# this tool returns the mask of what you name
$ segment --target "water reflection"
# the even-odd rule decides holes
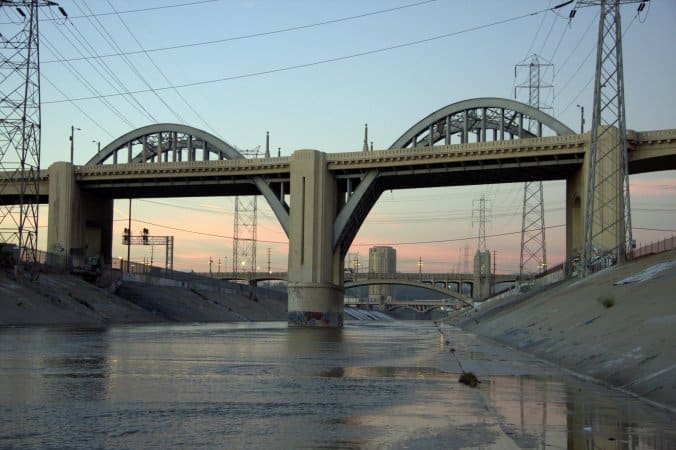
[[[552,448],[652,449],[673,448],[676,436],[674,415],[602,386],[575,379],[531,357],[480,340],[458,330],[447,330],[443,339],[430,323],[350,323],[342,330],[286,328],[285,324],[229,324],[129,327],[102,329],[0,329],[0,418],[0,443],[0,447],[147,448],[189,447],[276,448]],[[476,389],[458,383],[459,363],[479,376],[483,383]],[[449,354],[454,347],[457,361]]]

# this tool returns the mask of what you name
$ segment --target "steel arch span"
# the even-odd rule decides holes
[[[515,100],[493,97],[485,97],[465,100],[448,105],[430,114],[416,123],[404,133],[390,146],[389,150],[407,148],[430,147],[436,145],[445,145],[558,135],[572,135],[574,131],[553,117],[535,108]],[[393,187],[385,183],[383,175],[375,170],[365,173],[350,199],[339,214],[334,227],[334,248],[348,249],[362,224],[382,193]],[[535,121],[536,134],[529,132],[529,121]]]
[[[233,146],[212,134],[200,129],[185,125],[170,123],[160,123],[142,127],[124,134],[107,145],[85,164],[88,165],[119,164],[120,152],[127,163],[201,161],[207,161],[213,158],[217,160],[233,160],[246,158],[243,154]],[[288,220],[284,206],[279,200],[266,181],[260,176],[254,176],[251,181],[268,202],[279,220],[284,231],[288,236]]]
[[[85,164],[89,165],[111,164],[117,164],[121,153],[126,163],[160,162],[179,161],[196,161],[200,155],[202,160],[209,160],[213,154],[216,159],[240,159],[245,158],[237,149],[221,139],[205,131],[190,126],[171,123],[160,123],[142,127],[124,134],[107,145]]]
[[[411,127],[391,145],[389,149],[437,145],[441,144],[448,145],[454,143],[482,142],[489,140],[497,140],[538,137],[548,135],[561,135],[574,134],[574,131],[558,120],[540,110],[515,100],[493,97],[485,97],[465,100],[448,105],[430,114]],[[527,130],[534,128],[537,132],[533,133]],[[529,127],[533,122],[536,127]]]

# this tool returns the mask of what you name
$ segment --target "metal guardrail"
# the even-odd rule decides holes
[[[655,242],[650,243],[632,250],[630,254],[631,259],[636,259],[662,252],[671,250],[676,249],[676,235],[672,235],[671,237]]]

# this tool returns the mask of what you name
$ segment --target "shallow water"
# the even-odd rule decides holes
[[[439,332],[431,322],[348,322],[343,330],[288,329],[285,323],[257,323],[163,326],[127,326],[102,329],[14,328],[0,329],[0,448],[495,448],[676,448],[676,416],[616,391],[578,379],[529,356],[506,349],[450,327]],[[476,390],[457,382],[460,366],[475,373],[482,382]]]

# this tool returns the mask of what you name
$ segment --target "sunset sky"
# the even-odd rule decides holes
[[[42,168],[69,158],[70,126],[81,128],[75,132],[75,164],[83,164],[111,140],[135,128],[158,122],[184,123],[210,132],[241,149],[263,148],[266,130],[270,132],[273,154],[289,155],[296,149],[311,148],[326,152],[360,151],[366,122],[375,149],[385,149],[419,119],[448,104],[475,97],[514,97],[514,87],[525,80],[515,77],[514,66],[535,52],[553,63],[553,89],[542,90],[543,102],[553,108],[547,111],[577,131],[580,125],[580,105],[585,107],[586,130],[590,129],[598,8],[584,8],[569,22],[570,5],[555,12],[541,12],[561,2],[554,0],[303,1],[245,0],[200,0],[106,1],[62,0],[70,19],[66,21],[43,9],[40,27],[42,72]],[[477,228],[472,223],[473,202],[483,194],[490,202],[487,246],[496,252],[497,272],[518,272],[523,183],[499,185],[385,192],[363,225],[350,250],[366,267],[370,245],[391,245],[397,249],[399,271],[418,271],[417,260],[423,258],[425,271],[463,271],[462,251],[467,245],[471,258],[477,245]],[[627,119],[627,128],[637,130],[676,128],[673,106],[676,102],[676,3],[670,0],[654,0],[637,16],[635,3],[622,7]],[[232,257],[233,199],[227,197],[134,200],[132,215],[134,235],[146,226],[152,235],[175,235],[175,268],[207,271],[209,258],[229,269]],[[672,171],[631,177],[634,236],[640,244],[676,234],[676,174]],[[563,261],[565,216],[564,181],[545,182],[545,217],[549,266]],[[267,271],[267,252],[270,248],[272,270],[286,270],[288,242],[264,198],[259,197],[258,266]],[[127,256],[119,238],[127,222],[128,200],[116,200],[113,257]],[[40,246],[45,249],[48,207],[40,209]],[[151,259],[149,247],[132,248],[132,260]],[[154,248],[154,265],[164,265],[164,248]],[[18,20],[13,11],[3,7],[0,22]],[[527,91],[519,90],[518,99],[527,102]]]

